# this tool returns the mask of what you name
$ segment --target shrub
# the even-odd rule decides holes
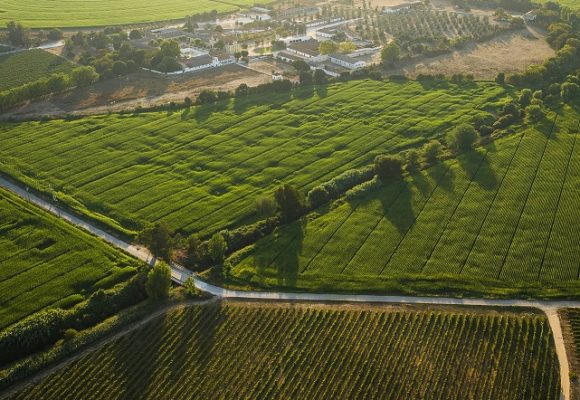
[[[243,226],[234,230],[225,230],[220,232],[227,243],[227,252],[234,252],[251,244],[274,231],[274,230],[281,222],[280,218],[276,217],[272,217],[252,224]]]
[[[153,300],[161,300],[167,298],[169,294],[169,290],[171,286],[171,271],[168,265],[162,262],[158,262],[152,267],[147,275],[146,290],[149,298]]]
[[[480,136],[488,136],[492,134],[494,130],[491,126],[487,125],[482,125],[481,127],[480,125],[479,132]]]
[[[531,90],[526,88],[521,91],[519,96],[518,99],[519,104],[523,107],[525,107],[529,105],[532,97],[532,92]]]
[[[442,145],[438,141],[434,140],[426,144],[423,148],[423,154],[424,158],[427,163],[432,164],[436,163],[439,159],[442,149]]]
[[[577,98],[580,92],[578,84],[570,82],[566,82],[561,85],[561,97],[563,101],[568,102],[572,101]]]
[[[544,113],[542,109],[539,105],[529,105],[525,110],[526,116],[526,120],[527,122],[531,122],[536,121],[540,119],[544,116]]]
[[[276,202],[272,199],[268,197],[261,197],[256,200],[255,205],[256,211],[259,215],[267,217],[272,216],[276,211]]]
[[[330,196],[327,190],[323,187],[317,186],[308,192],[307,196],[307,200],[311,208],[316,208],[323,204],[327,202]]]
[[[500,117],[492,126],[494,130],[501,129],[503,129],[509,126],[514,120],[515,119],[513,115],[510,114]]]
[[[471,149],[477,140],[477,133],[474,127],[468,124],[461,124],[456,127],[450,131],[447,135],[447,141],[448,147],[457,153]]]
[[[375,158],[374,163],[374,168],[375,172],[381,180],[384,180],[401,177],[402,173],[403,162],[398,156],[386,155],[380,155]]]
[[[19,358],[23,357],[40,350],[46,346],[55,342],[60,337],[67,315],[66,311],[59,309],[52,309],[39,312],[19,322],[4,330],[0,335],[0,365],[5,365]]]
[[[331,200],[339,197],[348,190],[355,186],[373,178],[374,174],[374,170],[373,167],[366,167],[366,168],[347,170],[329,181],[325,182],[310,190],[307,196],[308,203],[314,208],[315,208]]]
[[[407,160],[407,164],[406,169],[409,171],[415,171],[419,169],[420,165],[419,158],[419,153],[415,150],[413,149],[408,151],[406,156]]]

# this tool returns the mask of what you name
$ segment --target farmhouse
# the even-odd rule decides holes
[[[330,62],[351,70],[358,69],[365,67],[366,63],[364,61],[356,59],[347,55],[338,53],[334,53],[329,56]]]
[[[185,61],[185,64],[187,68],[187,71],[195,71],[209,68],[213,67],[213,58],[208,54],[204,54],[202,55],[198,55],[190,58]]]
[[[292,8],[284,10],[279,12],[279,16],[281,17],[288,18],[292,18],[296,17],[313,15],[318,14],[320,10],[318,7],[313,6],[311,7],[304,7]]]
[[[320,62],[325,60],[329,57],[321,54],[319,50],[319,46],[320,42],[314,39],[309,39],[311,40],[291,44],[291,45],[287,47],[287,51],[295,54],[305,59],[315,62]]]
[[[305,35],[301,36],[291,36],[283,38],[281,38],[278,40],[284,42],[287,46],[294,43],[297,43],[311,40],[312,39],[310,36]]]

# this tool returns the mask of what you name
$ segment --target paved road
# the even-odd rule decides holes
[[[363,303],[392,303],[478,306],[501,307],[536,308],[546,313],[552,330],[560,366],[562,392],[561,399],[570,400],[570,385],[568,360],[563,339],[560,321],[556,310],[562,308],[580,308],[580,301],[549,301],[527,300],[512,300],[460,298],[426,297],[349,294],[272,292],[244,291],[226,289],[210,284],[198,278],[195,274],[176,264],[171,264],[172,280],[180,285],[191,276],[194,280],[195,285],[198,289],[218,297],[240,299],[291,301],[338,302]],[[68,212],[58,209],[48,202],[5,179],[0,176],[0,185],[23,198],[83,229],[88,231],[116,247],[148,263],[155,262],[148,250],[128,243],[104,231]]]

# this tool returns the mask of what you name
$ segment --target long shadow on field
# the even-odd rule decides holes
[[[273,266],[276,270],[277,279],[279,285],[292,287],[296,285],[297,280],[300,269],[300,255],[302,251],[303,243],[305,234],[306,222],[304,219],[289,226],[285,233],[291,240],[286,240],[278,246],[274,247],[282,247],[281,251],[275,258],[272,263]]]
[[[212,361],[213,351],[216,341],[216,335],[219,328],[226,318],[221,301],[217,301],[201,307],[198,317],[201,322],[195,332],[196,337],[195,344],[196,354],[197,358],[191,361],[193,363],[198,366],[198,376],[204,376],[207,372]]]
[[[319,85],[315,87],[316,94],[317,94],[319,98],[323,98],[327,96],[328,94],[328,89],[327,85]]]
[[[158,358],[164,354],[169,349],[163,348],[163,336],[166,331],[171,314],[170,313],[154,320],[132,334],[124,336],[119,342],[112,346],[113,356],[115,361],[112,368],[112,379],[106,379],[106,386],[119,385],[114,392],[119,394],[118,398],[127,398],[140,399],[154,397],[148,390],[154,379],[158,367],[162,367],[158,362]],[[100,371],[105,374],[108,371]]]
[[[191,368],[191,360],[187,357],[192,357],[193,351],[196,345],[195,342],[197,338],[196,333],[196,325],[200,319],[203,312],[204,306],[197,307],[189,307],[184,309],[183,311],[185,315],[181,323],[181,331],[179,335],[179,339],[175,345],[171,350],[172,354],[172,361],[170,367],[170,377],[173,382],[178,382],[183,376],[187,370]]]
[[[410,185],[406,181],[402,181],[398,189],[400,192],[394,200],[388,199],[384,196],[380,196],[379,198],[381,202],[385,218],[392,224],[395,226],[399,233],[405,233],[415,218],[414,211],[412,205],[412,194]]]
[[[459,165],[466,173],[467,177],[472,181],[478,184],[482,189],[489,190],[496,190],[499,183],[495,172],[490,164],[487,155],[482,158],[482,153],[478,151],[472,151],[458,158]],[[495,150],[490,148],[490,152]],[[493,147],[493,144],[489,145]]]

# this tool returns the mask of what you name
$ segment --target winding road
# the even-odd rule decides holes
[[[559,308],[580,308],[580,301],[558,301],[483,299],[467,298],[425,297],[352,294],[274,292],[249,291],[231,290],[210,284],[202,280],[190,271],[176,264],[171,264],[172,281],[182,285],[190,276],[194,281],[196,287],[200,290],[222,298],[289,301],[336,302],[361,303],[391,303],[472,306],[535,308],[542,310],[546,314],[553,333],[556,352],[559,359],[562,391],[561,399],[570,400],[570,388],[569,365],[558,312]],[[82,228],[96,236],[131,255],[148,263],[153,263],[155,260],[147,249],[126,242],[71,213],[56,207],[49,202],[35,195],[18,185],[0,176],[0,186],[78,227]]]

